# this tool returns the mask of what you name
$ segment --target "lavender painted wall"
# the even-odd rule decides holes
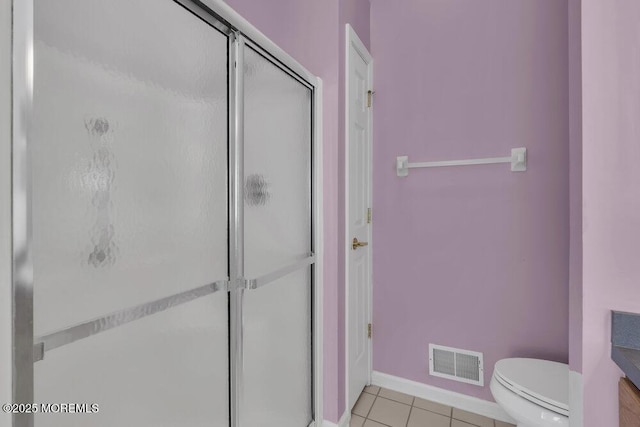
[[[338,125],[339,131],[339,192],[338,199],[339,213],[338,240],[340,244],[338,268],[339,286],[338,298],[339,304],[338,316],[339,314],[338,339],[340,344],[339,359],[339,382],[340,386],[338,399],[339,403],[338,413],[342,414],[346,409],[346,395],[345,372],[346,367],[345,326],[345,290],[346,286],[345,271],[345,251],[349,249],[345,244],[345,222],[344,218],[345,208],[345,73],[346,62],[345,51],[346,23],[350,24],[366,47],[370,50],[370,0],[340,0],[339,17],[339,80]]]
[[[500,358],[517,356],[540,357],[566,362],[568,357],[569,156],[567,3],[555,0],[406,0],[401,3],[373,0],[371,12],[371,45],[375,62],[374,155],[374,370],[491,400],[488,383],[495,362]],[[428,342],[484,352],[486,387],[482,388],[428,376]],[[530,164],[526,173],[511,173],[507,165],[412,170],[406,179],[395,177],[395,156],[408,154],[413,161],[438,160],[508,155],[512,147],[527,146]]]
[[[582,88],[581,0],[568,0],[569,66],[569,120],[570,142],[570,166],[569,170],[570,190],[570,247],[569,270],[569,363],[571,371],[582,372],[582,366],[582,232]]]
[[[583,351],[584,411],[585,427],[618,426],[617,382],[621,374],[610,358],[610,309],[640,313],[640,193],[638,189],[640,174],[638,163],[640,151],[640,4],[637,0],[582,0],[583,128],[583,328]]]
[[[347,23],[351,25],[358,36],[367,48],[370,49],[370,0],[340,0],[340,39],[342,42],[340,45],[341,52],[344,53],[345,39],[345,26]],[[340,73],[344,74],[345,69],[343,66]],[[345,56],[343,54],[340,59],[345,60]],[[344,102],[341,107],[344,109]],[[344,81],[340,82],[344,85]],[[342,118],[344,121],[344,114]]]
[[[226,0],[229,5],[309,70],[323,79],[324,199],[325,232],[324,243],[324,388],[324,418],[336,422],[341,414],[338,407],[340,390],[344,388],[344,377],[339,378],[339,365],[340,343],[338,337],[338,314],[339,310],[338,291],[338,240],[336,234],[339,219],[338,208],[338,121],[337,113],[338,97],[338,8],[339,4],[338,0],[315,1],[311,0],[272,0],[266,1],[244,0]]]

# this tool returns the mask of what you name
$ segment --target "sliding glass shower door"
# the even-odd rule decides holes
[[[31,209],[24,221],[31,232],[30,257],[17,260],[33,270],[33,299],[15,309],[27,314],[33,307],[33,336],[17,331],[30,331],[31,323],[15,326],[14,342],[33,345],[33,364],[17,373],[18,394],[35,402],[49,404],[32,413],[15,415],[14,426],[248,427],[307,427],[313,420],[312,336],[314,247],[312,228],[312,116],[313,86],[199,2],[163,0],[34,0],[33,96],[28,139]]]
[[[140,0],[56,0],[35,2],[35,65],[32,133],[30,137],[34,274],[34,335],[45,357],[34,365],[34,402],[78,403],[86,413],[36,413],[36,426],[229,426],[227,293],[223,289],[228,276],[227,152],[228,138],[227,36],[172,1]]]
[[[311,322],[312,292],[311,267],[313,263],[311,223],[311,89],[270,59],[268,54],[248,46],[244,50],[244,237],[244,275],[256,289],[247,292],[244,299],[244,406],[242,427],[265,426],[293,427],[306,426],[312,421],[311,340]]]

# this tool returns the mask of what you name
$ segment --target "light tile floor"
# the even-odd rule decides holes
[[[352,411],[350,427],[515,427],[513,425],[455,408],[394,391],[374,386],[367,386],[363,391]]]

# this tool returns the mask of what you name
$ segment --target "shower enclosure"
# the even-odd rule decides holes
[[[317,80],[224,5],[218,1],[165,0],[36,0],[14,3],[15,13],[24,18],[25,35],[14,40],[14,75],[23,71],[24,86],[14,79],[14,173],[14,402],[40,404],[13,416],[14,426],[159,426],[307,427],[315,422],[318,400],[315,295],[318,291],[315,229],[318,207],[315,197],[314,154]],[[20,64],[20,46],[26,62]]]

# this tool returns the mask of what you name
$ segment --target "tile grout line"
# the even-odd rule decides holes
[[[405,424],[405,427],[408,427],[409,421],[411,417],[412,412],[414,408],[413,405],[410,408],[410,410],[409,415]]]
[[[373,401],[371,406],[367,412],[367,415],[365,416],[365,420],[368,419],[369,419],[369,415],[372,410],[375,403],[378,398],[377,394],[374,398],[374,401]]]
[[[366,420],[369,420],[368,416],[371,411],[376,400],[377,400],[378,394],[381,389],[382,388],[378,387],[378,391],[376,394],[370,393],[363,389],[359,398],[358,397],[358,401],[364,392],[369,395],[374,396],[374,400],[371,405],[371,406],[367,412],[367,414],[363,417],[357,414],[354,414],[364,418],[366,424]],[[354,415],[353,411],[353,407],[351,413],[353,415]]]
[[[418,408],[430,413],[445,416],[444,414],[415,406],[417,396],[406,395],[411,398],[411,403],[409,404],[379,395],[383,388],[378,386],[378,391],[374,394],[367,391],[362,392],[374,397],[372,404],[364,418],[365,421],[371,421],[386,427],[390,427],[390,426],[370,418],[369,417],[376,402],[380,398],[388,401],[410,407],[410,411],[404,427],[408,427],[412,412],[413,412],[413,408]],[[453,420],[460,421],[453,416],[454,411],[456,408],[449,406],[450,411],[449,420],[449,427],[453,427]],[[465,424],[467,424],[471,427],[480,427],[475,424],[472,424],[465,421],[461,421]],[[493,427],[497,427],[497,420],[493,419]]]
[[[371,407],[367,413],[367,415],[365,418],[365,424],[367,420],[383,425],[387,427],[392,427],[370,418],[369,417],[370,413],[372,410],[374,405],[378,398],[380,398],[385,399],[384,397],[380,396],[379,397],[379,393],[382,389],[380,388],[377,395],[375,395],[375,398],[371,406]],[[389,399],[386,399],[391,401],[393,401]]]
[[[414,395],[413,397],[412,395],[411,402],[409,416],[408,416],[405,427],[408,427],[409,421],[411,417],[412,412],[414,408],[413,403],[414,405],[415,399]]]
[[[402,402],[392,399],[382,396],[376,396],[378,397],[392,402],[401,404],[407,406],[411,407],[414,405]]]
[[[367,420],[371,421],[384,426],[387,427],[392,427],[372,419],[368,417],[373,407],[373,405],[379,396],[376,395],[376,397],[367,415],[367,417],[365,417],[365,424]]]

